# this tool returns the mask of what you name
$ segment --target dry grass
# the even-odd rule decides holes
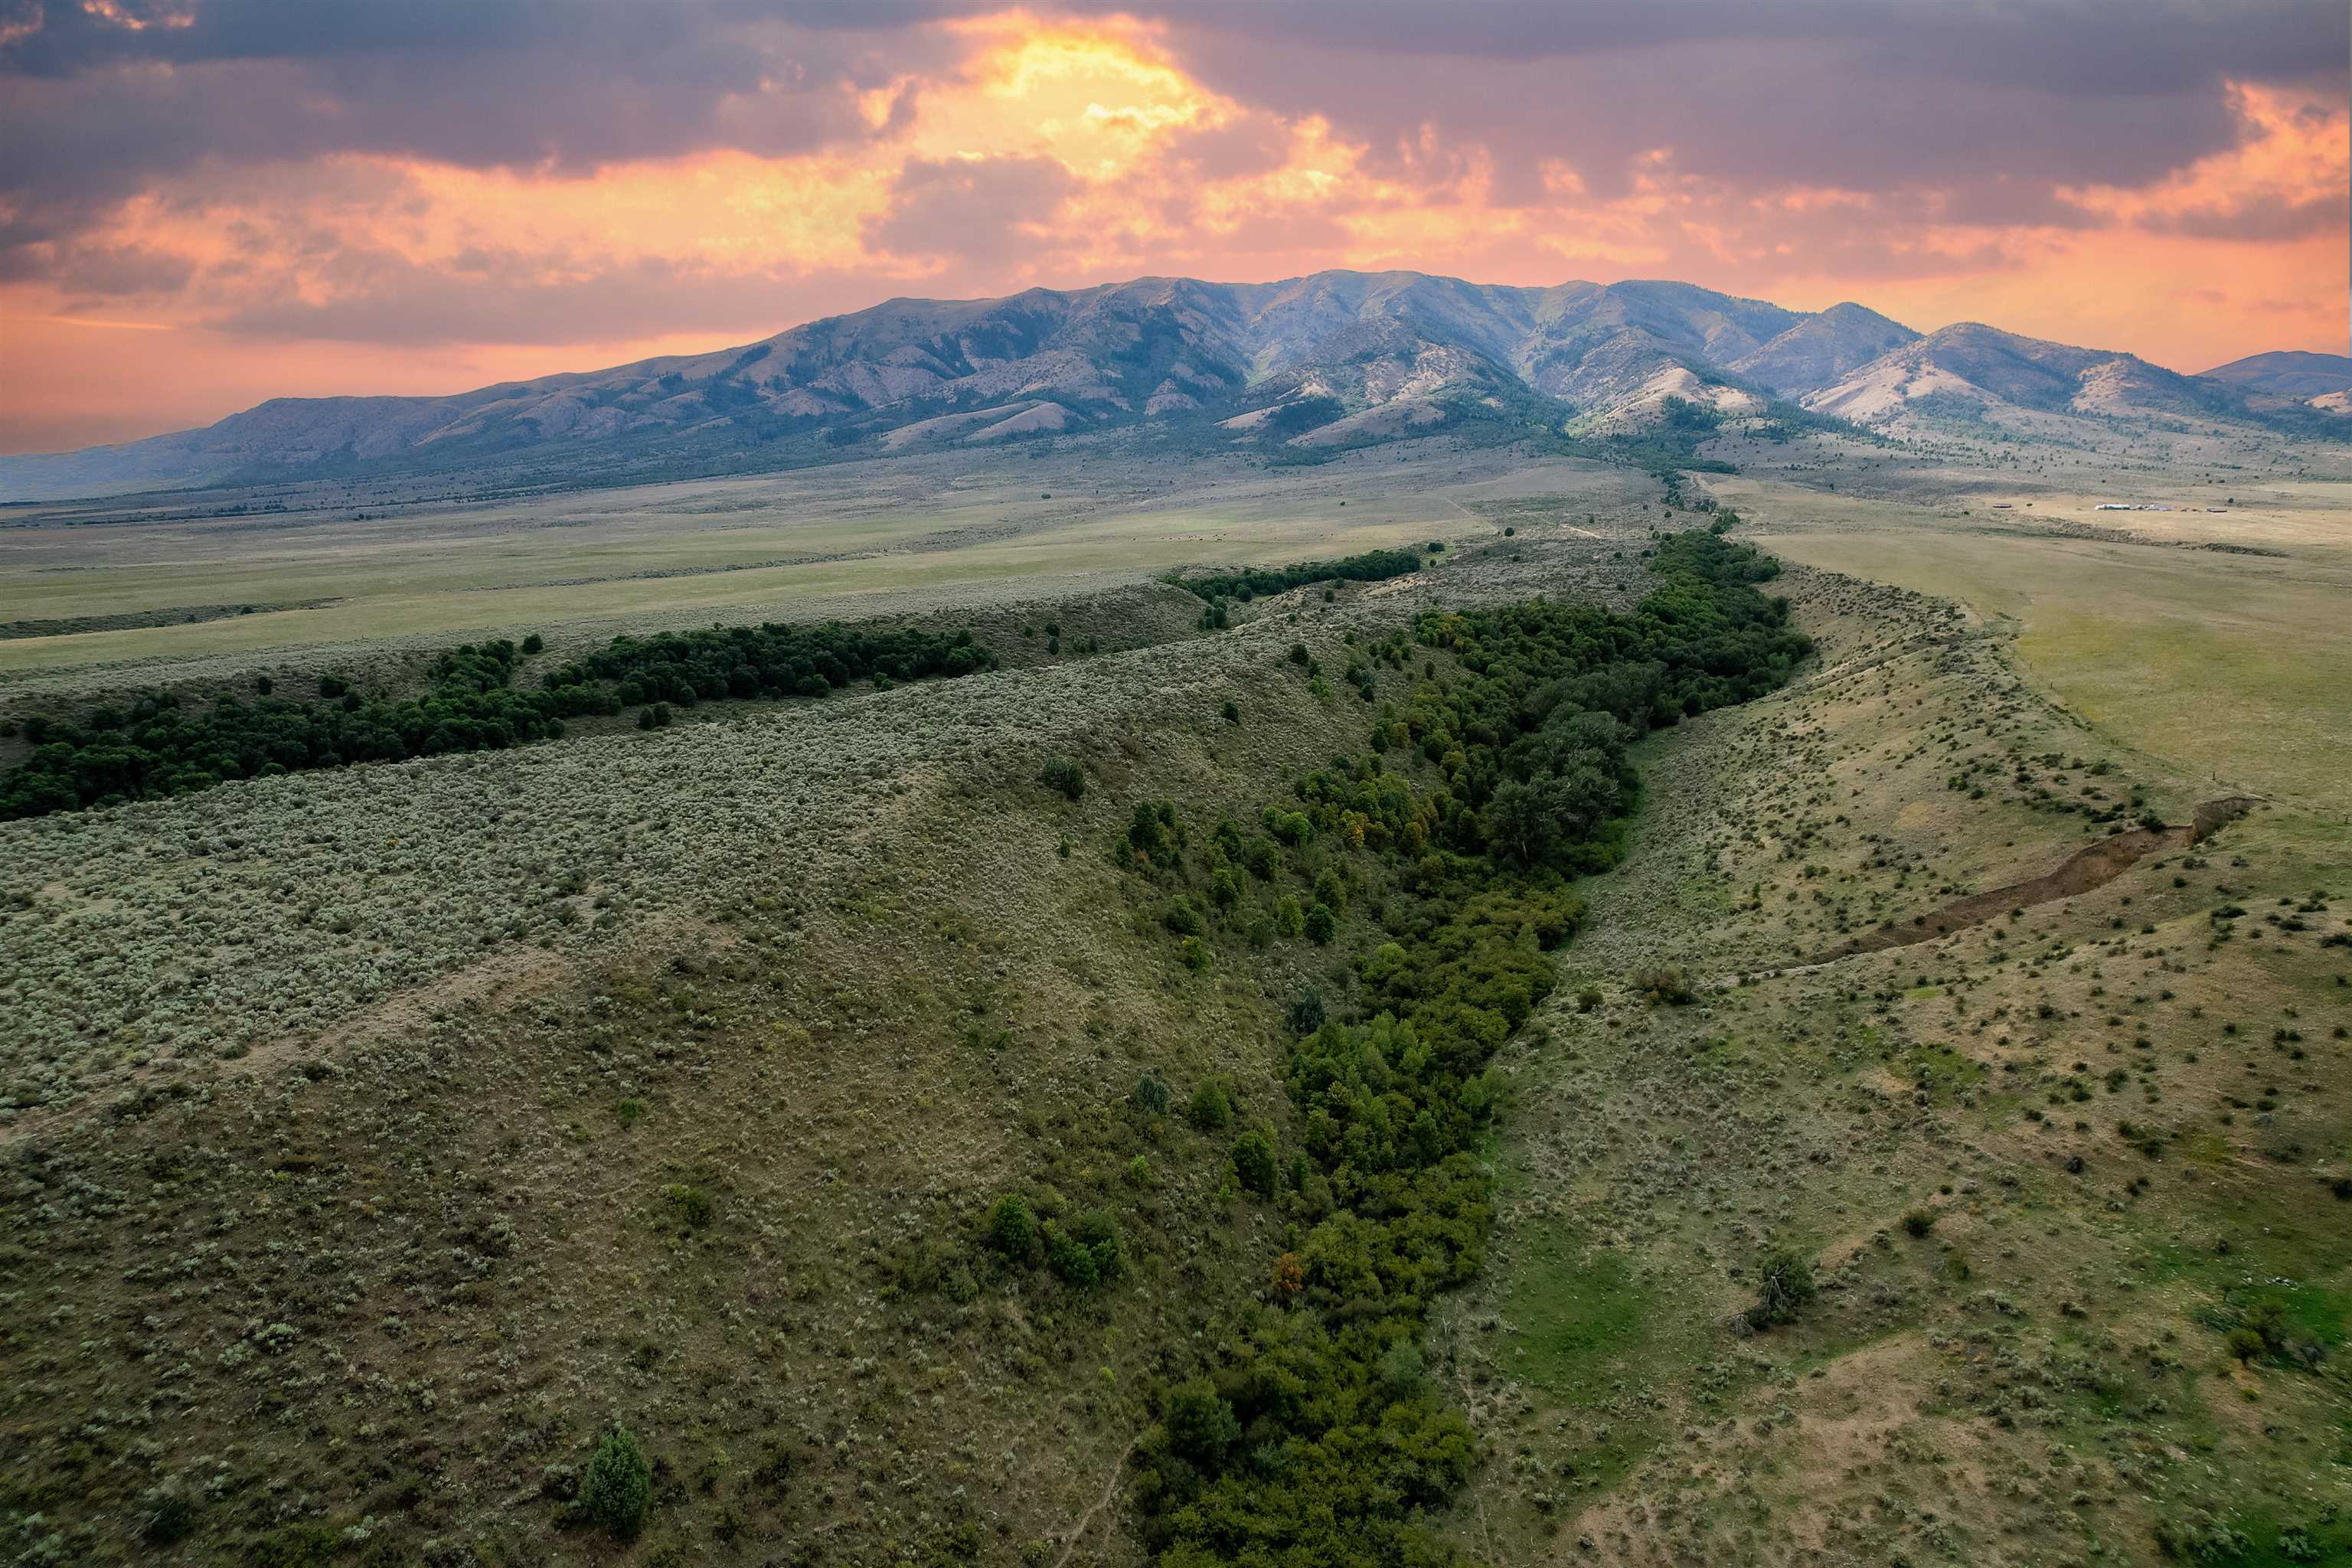
[[[1247,809],[1355,740],[1360,714],[1315,700],[1281,657],[1443,602],[1634,594],[1655,491],[1590,468],[1432,462],[1402,477],[1356,461],[1297,474],[1218,475],[1202,493],[1086,497],[1083,519],[854,563],[903,611],[968,616],[1014,658],[1001,673],[462,759],[256,782],[180,801],[6,826],[0,1017],[8,1110],[0,1553],[31,1562],[614,1562],[612,1543],[558,1527],[551,1497],[608,1418],[631,1424],[658,1464],[642,1562],[1137,1563],[1135,1534],[1096,1512],[1172,1344],[1227,1332],[1282,1236],[1273,1207],[1225,1199],[1223,1144],[1124,1103],[1139,1072],[1232,1078],[1243,1121],[1286,1121],[1284,1006],[1301,984],[1345,994],[1329,951],[1288,943],[1253,962],[1187,973],[1101,853],[1141,797]],[[2150,641],[2162,618],[2236,593],[2254,637],[2296,578],[2258,557],[1896,528],[1954,518],[2014,476],[1871,447],[1833,496],[1761,483],[1737,502],[1803,552],[1982,606],[1801,568],[1783,581],[1823,656],[1790,690],[1650,742],[1647,807],[1544,1016],[1498,1061],[1515,1084],[1488,1275],[1444,1306],[1429,1360],[1491,1445],[1457,1534],[1490,1563],[2149,1561],[2158,1522],[2231,1519],[2260,1553],[2350,1517],[2343,1359],[2234,1361],[2221,1334],[2259,1289],[2290,1300],[2297,1335],[2340,1334],[2352,1287],[2341,1252],[2352,954],[2319,943],[2352,916],[2352,834],[2290,789],[2288,749],[2214,732],[2235,780],[2270,769],[2282,804],[2088,893],[1924,944],[1768,976],[1846,934],[2043,870],[2105,828],[2084,815],[2141,800],[2175,820],[2211,793],[2206,756],[2088,693],[2105,659],[2201,677]],[[1129,593],[1098,608],[1115,651],[1055,662],[1018,638],[1073,561],[1130,579],[1150,561],[1286,557],[1388,539],[1387,528],[1456,541],[1443,569],[1387,585],[1259,603],[1235,632],[1195,638],[1181,598]],[[1130,1282],[1095,1297],[992,1271],[969,1242],[974,1215],[1010,1185],[1065,1210],[1116,1206],[1137,1264]],[[702,559],[731,519],[762,529],[797,478],[584,499],[580,538],[646,536],[604,562]],[[2110,577],[2053,567],[2023,614],[1993,602],[2005,549],[2127,563],[2137,641],[2013,641]],[[471,624],[517,633],[515,592],[575,595],[593,638],[629,592],[520,585],[561,553],[549,504],[448,519],[515,556]],[[642,622],[824,605],[816,563],[735,588],[743,573],[648,582]],[[1793,1326],[1737,1336],[1760,1256],[1787,1245],[1814,1258],[1822,1295]],[[189,681],[252,668],[168,633],[152,646]],[[1665,963],[1701,983],[1689,1007],[1637,1001],[1630,975]],[[139,1536],[166,1492],[191,1500],[194,1532],[168,1552]],[[810,501],[846,537],[898,539],[847,491]],[[1002,521],[1032,487],[996,468],[967,499]],[[1075,805],[1035,782],[1049,752],[1087,765]],[[956,574],[1032,554],[1033,582],[983,588]],[[115,602],[164,590],[133,540]],[[81,667],[16,684],[91,691],[117,676]],[[224,569],[267,535],[218,541]]]

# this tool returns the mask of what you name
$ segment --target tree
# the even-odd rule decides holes
[[[649,1462],[636,1437],[626,1427],[615,1425],[605,1431],[595,1448],[573,1508],[578,1520],[607,1528],[617,1540],[631,1540],[639,1532],[649,1507],[651,1473]]]
[[[1759,1300],[1744,1315],[1750,1328],[1762,1329],[1791,1322],[1817,1298],[1818,1291],[1810,1258],[1791,1248],[1780,1248],[1767,1257],[1761,1264]]]
[[[1164,1079],[1150,1071],[1139,1076],[1131,1092],[1131,1098],[1151,1116],[1164,1115],[1170,1108],[1172,1097],[1171,1088]]]
[[[1230,1123],[1232,1113],[1230,1098],[1223,1079],[1212,1077],[1203,1079],[1197,1087],[1188,1106],[1188,1118],[1195,1127],[1206,1131],[1220,1131]]]
[[[1231,1160],[1237,1179],[1244,1189],[1262,1198],[1274,1196],[1278,1173],[1273,1145],[1263,1134],[1253,1131],[1243,1134],[1232,1146]]]
[[[1041,772],[1040,779],[1045,785],[1060,793],[1075,803],[1083,795],[1086,785],[1086,776],[1080,765],[1068,758],[1056,756],[1047,759]]]
[[[1194,1378],[1171,1392],[1162,1423],[1170,1451],[1207,1471],[1214,1471],[1242,1437],[1241,1426],[1231,1405],[1220,1397],[1205,1378]]]
[[[1039,1223],[1026,1200],[1018,1194],[1004,1194],[992,1205],[984,1225],[990,1245],[1009,1260],[1025,1263],[1035,1251],[1040,1233]]]

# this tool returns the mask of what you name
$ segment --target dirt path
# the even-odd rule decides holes
[[[2200,806],[2190,825],[2131,830],[2112,836],[2074,854],[2053,870],[2031,879],[1966,896],[1906,926],[1883,926],[1829,951],[1788,973],[1858,954],[1930,941],[1993,918],[2008,910],[2077,896],[2110,882],[2142,858],[2159,850],[2189,847],[2257,804],[2249,797],[2229,797]]]
[[[1102,1496],[1080,1518],[1070,1531],[1068,1544],[1056,1563],[1055,1568],[1066,1568],[1095,1520],[1114,1503],[1127,1464],[1137,1445],[1132,1442],[1118,1457]]]

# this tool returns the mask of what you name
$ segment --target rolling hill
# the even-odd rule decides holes
[[[2021,336],[1978,323],[1960,323],[1939,330],[1870,361],[1834,384],[1806,394],[1801,402],[1811,410],[1868,424],[1884,426],[1920,414],[1958,414],[1982,418],[2013,411],[2097,417],[2238,418],[2250,413],[2242,395],[2222,384],[2179,374],[2125,353],[2080,348]]]
[[[1149,422],[1190,430],[1204,440],[1331,448],[1464,427],[1622,429],[1654,420],[1676,398],[1732,416],[1764,413],[1776,398],[1870,425],[1948,415],[2255,420],[2315,416],[2263,379],[2311,374],[2303,356],[2261,355],[2210,377],[2186,377],[2124,353],[2074,348],[1965,322],[1926,336],[1854,303],[1808,313],[1667,280],[1503,288],[1410,272],[1329,272],[1262,285],[1151,278],[1076,290],[1034,289],[995,300],[898,300],[804,324],[750,345],[488,386],[449,396],[275,399],[204,428],[72,453],[0,458],[0,500],[36,500],[278,478],[494,471],[554,484],[688,463],[704,472],[1009,440]]]
[[[2352,356],[2299,351],[2278,351],[2248,356],[2203,373],[2204,378],[2224,382],[2249,393],[2263,393],[2300,400],[2352,390]]]

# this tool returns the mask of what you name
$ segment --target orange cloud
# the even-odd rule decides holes
[[[1331,267],[1420,268],[1512,284],[1664,275],[1807,307],[1857,298],[1924,328],[1970,316],[2046,336],[2132,349],[2189,370],[2256,348],[2340,342],[2347,258],[2342,216],[2352,132],[2341,106],[2272,85],[2231,83],[2238,142],[2147,184],[2057,187],[2045,222],[1972,222],[1937,191],[1859,190],[1816,179],[1764,190],[1687,169],[1670,119],[1629,167],[1588,180],[1580,147],[1560,146],[1528,181],[1505,180],[1491,146],[1431,121],[1378,147],[1316,110],[1279,112],[1205,86],[1157,25],[1121,17],[1070,23],[1015,11],[936,25],[947,53],[923,70],[830,80],[867,135],[778,154],[731,147],[584,165],[471,166],[409,153],[363,152],[210,164],[116,202],[78,238],[48,242],[49,271],[0,285],[13,375],[0,399],[0,443],[38,444],[40,429],[125,435],[215,416],[271,392],[432,390],[546,371],[741,341],[896,292],[994,293],[1038,283],[1069,287],[1150,272],[1264,279]],[[123,28],[178,27],[180,12],[83,0],[91,14]]]

